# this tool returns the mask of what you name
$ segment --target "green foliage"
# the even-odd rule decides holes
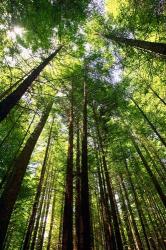
[[[16,82],[21,83],[23,78],[47,56],[53,50],[59,42],[65,45],[60,53],[44,70],[9,115],[0,125],[0,179],[3,190],[7,177],[11,170],[14,161],[23,148],[27,140],[34,129],[45,107],[51,99],[54,103],[49,118],[32,155],[12,216],[8,232],[7,245],[6,249],[20,249],[27,228],[30,212],[32,208],[44,158],[51,123],[54,118],[52,137],[47,163],[47,174],[52,177],[55,172],[55,181],[52,185],[53,189],[51,193],[49,212],[44,240],[44,249],[46,249],[50,224],[53,198],[54,194],[56,198],[55,220],[52,233],[51,250],[58,246],[61,232],[62,214],[63,209],[68,133],[68,117],[72,94],[74,103],[74,161],[76,153],[76,124],[78,119],[80,123],[80,131],[82,134],[83,84],[87,80],[88,104],[88,128],[89,174],[92,220],[95,246],[104,249],[103,243],[100,239],[103,228],[103,222],[101,218],[100,190],[97,172],[99,162],[95,154],[99,154],[99,161],[102,161],[100,150],[95,148],[98,143],[93,107],[95,107],[101,132],[108,169],[115,196],[121,227],[129,245],[128,232],[125,224],[122,197],[125,193],[120,191],[121,183],[119,179],[122,174],[133,212],[145,249],[146,245],[143,232],[128,173],[125,166],[126,160],[144,217],[148,237],[156,237],[156,229],[163,238],[164,226],[162,218],[164,211],[163,205],[152,181],[141,159],[132,142],[131,134],[139,146],[154,175],[160,184],[163,191],[165,191],[163,176],[165,172],[165,149],[162,143],[132,100],[133,98],[164,139],[165,135],[165,59],[130,47],[122,46],[105,41],[99,34],[108,31],[117,35],[131,36],[144,40],[165,42],[165,11],[162,1],[132,1],[120,1],[118,13],[113,17],[90,10],[89,1],[48,1],[44,0],[36,1],[16,1],[6,1],[0,9],[1,19],[0,33],[2,40],[0,47],[1,80],[0,87],[0,95],[9,89],[9,94],[17,87]],[[47,181],[45,175],[42,193],[52,180]],[[23,34],[17,34],[15,27],[23,28]],[[156,224],[156,215],[162,225]],[[74,186],[77,177],[74,169]]]

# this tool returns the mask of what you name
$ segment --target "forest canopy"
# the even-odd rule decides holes
[[[0,250],[100,250],[166,250],[166,184],[166,87],[166,4],[164,0],[104,0],[2,0],[0,4],[0,112]]]

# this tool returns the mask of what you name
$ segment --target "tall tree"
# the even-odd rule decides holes
[[[152,171],[150,167],[143,154],[135,140],[133,136],[131,136],[132,141],[134,146],[144,165],[149,175],[150,176],[153,183],[160,197],[160,198],[166,208],[166,196],[163,191],[158,181]]]
[[[4,120],[4,118],[8,115],[11,110],[17,103],[21,98],[23,95],[32,84],[34,80],[38,77],[41,72],[56,55],[61,50],[62,46],[60,46],[47,58],[36,68],[32,71],[28,77],[24,79],[22,83],[11,93],[3,100],[0,103],[0,121]]]
[[[113,221],[115,234],[116,241],[117,247],[118,250],[122,250],[123,248],[122,240],[120,230],[117,213],[116,210],[116,206],[114,194],[112,187],[111,181],[109,175],[107,163],[104,149],[103,142],[99,126],[99,122],[96,111],[94,106],[93,105],[93,110],[95,121],[97,133],[99,144],[99,145],[101,152],[103,165],[103,169],[105,174],[107,188],[108,190],[109,200],[110,198],[111,209]]]
[[[11,173],[8,178],[7,182],[4,188],[4,190],[0,199],[0,247],[2,248],[4,243],[7,230],[10,219],[13,209],[15,203],[25,174],[29,161],[35,146],[40,135],[47,120],[50,111],[52,106],[52,102],[51,102],[44,111],[42,116],[34,131],[29,138],[26,143],[21,153],[20,153],[13,166],[13,169]]]
[[[45,175],[47,163],[50,146],[52,133],[53,124],[54,120],[53,121],[50,130],[47,144],[45,154],[41,172],[39,182],[38,184],[36,193],[32,210],[27,230],[25,237],[23,246],[23,250],[29,249],[30,241],[32,233],[34,227],[36,212],[37,214],[37,209],[39,201],[40,195],[41,195],[42,187]]]
[[[145,51],[153,52],[153,53],[161,55],[166,56],[166,45],[165,43],[161,43],[145,41],[137,39],[133,39],[120,36],[117,36],[113,34],[104,34],[103,36],[108,39],[116,42],[120,44],[124,44],[124,45],[133,47],[144,50]]]
[[[88,98],[87,94],[88,94],[86,79],[84,82],[84,92],[83,111],[83,123],[82,142],[82,153],[81,172],[81,229],[80,250],[85,250],[83,249],[91,250],[92,248],[91,235],[91,231],[90,212],[89,191],[88,171],[88,157],[87,138],[87,110]]]
[[[81,222],[81,217],[80,208],[81,202],[81,183],[80,178],[81,180],[80,158],[81,154],[80,149],[80,130],[79,123],[79,119],[78,117],[77,124],[77,137],[76,160],[76,193],[75,210],[75,216],[76,234],[76,242],[77,250],[81,249],[80,248],[80,240],[81,234],[80,236]]]
[[[63,225],[62,244],[62,249],[65,250],[72,250],[73,248],[73,124],[74,120],[73,113],[73,84],[72,82],[71,97],[69,115],[69,126],[68,131],[69,129],[68,149],[67,165],[66,170],[66,176],[65,193],[64,208],[63,221]]]
[[[163,142],[163,144],[166,148],[166,141],[165,140],[160,134],[153,123],[149,120],[147,116],[140,107],[135,100],[136,99],[131,98],[131,99],[139,110],[143,116],[144,118],[155,133],[158,137],[160,140],[162,144]]]

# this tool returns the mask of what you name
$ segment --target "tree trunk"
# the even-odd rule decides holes
[[[13,167],[13,170],[11,174],[8,179],[1,197],[0,200],[0,247],[2,247],[4,243],[5,238],[12,211],[18,195],[27,167],[31,156],[37,141],[40,135],[47,120],[50,111],[52,106],[52,102],[51,105],[49,104],[43,114],[37,126],[34,131],[30,137],[27,141],[24,148],[18,157]]]
[[[149,185],[147,187],[147,185],[144,179],[142,174],[141,173],[141,168],[136,159],[132,156],[130,161],[133,166],[134,167],[135,165],[135,168],[133,168],[134,172],[135,172],[135,176],[138,180],[137,181],[138,184],[140,184],[140,188],[143,187],[145,188],[146,192],[146,199],[148,203],[148,207],[150,208],[151,207],[153,208],[151,210],[154,214],[153,218],[157,218],[153,220],[157,226],[158,223],[159,227],[158,231],[160,231],[161,228],[165,230],[166,228],[166,219],[165,221],[163,213],[159,207],[157,207],[158,203],[158,200],[156,200],[156,196],[154,196],[153,191]],[[138,170],[140,174],[138,177]],[[162,228],[161,226],[162,224]]]
[[[123,44],[127,46],[136,47],[134,48],[143,49],[141,50],[152,52],[157,54],[166,56],[166,44],[164,43],[151,42],[140,40],[127,38],[113,35],[109,34],[111,35],[102,35],[108,39],[112,40],[118,43]]]
[[[143,116],[144,118],[147,122],[151,128],[155,133],[160,140],[162,144],[163,142],[163,144],[166,148],[166,141],[165,140],[160,134],[157,130],[155,126],[153,124],[148,118],[141,108],[139,106],[135,100],[131,97],[130,99],[131,99],[139,110]]]
[[[151,86],[150,84],[149,87],[150,89],[158,99],[166,106],[166,101],[165,103],[164,99],[161,98],[158,94]]]
[[[118,219],[116,211],[116,208],[114,195],[108,172],[107,164],[106,163],[105,157],[103,154],[103,160],[104,160],[103,164],[106,180],[108,192],[111,206],[111,209],[113,221],[115,234],[117,248],[118,250],[122,250],[123,248],[123,246],[121,236],[119,225]]]
[[[153,247],[157,246],[157,242],[161,249],[165,249],[161,243],[161,242],[158,241],[158,237],[161,238],[162,238],[162,234],[160,230],[160,227],[164,229],[164,225],[160,223],[156,216],[154,208],[151,204],[147,198],[146,192],[142,193],[141,191],[142,187],[142,180],[140,180],[140,176],[138,179],[137,173],[134,168],[135,179],[138,185],[139,190],[139,194],[140,194],[142,202],[145,206],[145,214],[149,215],[148,216],[149,222],[147,225],[150,225],[152,227],[153,231],[153,239],[155,239],[156,245],[154,242]],[[152,237],[148,237],[149,241],[149,242],[151,246],[151,242],[150,238]],[[146,195],[146,198],[143,196]],[[152,216],[151,214],[152,212]],[[143,217],[145,217],[144,215]],[[149,235],[151,236],[151,234]]]
[[[154,159],[152,157],[148,149],[144,144],[143,142],[142,144],[143,148],[144,148],[147,155],[153,166],[153,167],[160,178],[162,180],[163,184],[165,183],[166,179],[164,175],[165,173],[162,172],[162,169],[158,169],[158,165],[156,164]]]
[[[53,201],[52,205],[51,218],[50,226],[49,233],[48,237],[47,250],[50,250],[51,245],[52,233],[54,223],[55,209],[56,195],[55,191],[56,190],[51,190],[54,191],[53,196]],[[55,189],[55,179],[53,185],[54,185],[54,189]]]
[[[53,169],[52,167],[50,174],[48,186],[47,196],[45,202],[45,208],[43,210],[43,216],[41,218],[41,223],[39,229],[38,235],[38,239],[36,247],[36,250],[42,250],[43,246],[45,230],[46,230],[46,227],[48,215],[50,204],[52,192],[52,185],[53,187],[55,172],[54,175],[53,173]],[[52,178],[52,173],[53,175],[53,177]]]
[[[84,93],[83,112],[83,126],[82,145],[82,156],[81,175],[81,236],[80,249],[83,250],[90,250],[92,249],[91,236],[91,232],[90,213],[89,192],[88,173],[88,158],[87,139],[87,90],[86,81],[84,81]]]
[[[135,189],[131,176],[128,166],[127,162],[123,153],[124,160],[124,164],[127,172],[128,178],[131,188],[134,198],[135,203],[138,213],[142,228],[145,240],[148,250],[150,250],[150,246],[146,230],[143,217],[143,213],[140,202],[139,201],[136,190]],[[123,149],[122,150],[123,152]]]
[[[111,181],[110,181],[108,169],[104,151],[102,139],[101,134],[98,123],[98,119],[95,108],[93,107],[94,116],[96,124],[97,133],[99,141],[99,144],[101,152],[103,167],[105,175],[108,192],[111,206],[111,209],[113,221],[115,234],[116,241],[117,247],[118,250],[122,250],[123,248],[123,247],[120,230],[119,226],[118,219],[116,211],[115,201],[114,194],[112,188]]]
[[[104,181],[101,174],[102,168],[97,151],[97,146],[94,140],[95,149],[96,153],[96,157],[97,171],[99,186],[100,199],[103,221],[104,232],[105,240],[105,249],[108,250],[114,250],[116,247],[114,234],[112,224],[111,216],[111,212],[109,206],[105,188],[104,187]]]
[[[36,78],[38,77],[41,72],[56,55],[60,50],[61,50],[62,46],[59,46],[55,51],[54,53],[53,53],[41,63],[38,67],[34,69],[30,75],[25,79],[24,80],[16,89],[3,100],[0,103],[0,122],[4,119],[15,105],[21,98],[27,90],[31,85]]]
[[[128,215],[128,210],[125,200],[122,189],[121,185],[118,182],[119,190],[120,188],[119,193],[121,206],[123,217],[124,223],[125,229],[126,227],[126,232],[128,240],[128,244],[129,248],[134,250],[136,249],[135,246],[135,241],[134,239],[132,230],[131,225],[130,219]]]
[[[63,202],[61,206],[60,217],[60,221],[58,231],[58,245],[57,249],[60,250],[62,250],[62,236],[63,222],[63,215],[64,205]],[[63,196],[64,198],[64,195]],[[62,199],[63,201],[63,198]]]
[[[14,129],[18,126],[18,122],[21,122],[19,120],[24,112],[23,111],[19,113],[19,115],[12,125],[11,127],[4,138],[2,140],[0,143],[0,148],[1,148],[10,135],[11,133],[11,131],[12,133]]]
[[[80,214],[81,196],[81,185],[80,180],[81,176],[80,165],[80,132],[79,125],[79,121],[78,119],[77,126],[77,145],[76,162],[76,194],[75,215],[76,234],[76,242],[77,250],[80,250],[80,232],[81,222],[80,218],[81,214]]]
[[[33,116],[33,117],[26,131],[26,132],[18,146],[13,159],[12,159],[8,165],[9,166],[4,176],[3,177],[2,181],[0,183],[0,189],[2,194],[3,190],[3,186],[4,187],[8,177],[8,175],[9,177],[12,170],[13,164],[16,160],[19,152],[20,152],[20,149],[26,137],[30,130],[31,126],[32,125],[36,115],[36,112]]]
[[[64,205],[63,222],[62,244],[62,250],[72,250],[73,248],[73,118],[73,86],[71,92],[71,106],[69,116],[69,131],[68,148],[68,152],[67,165],[66,172],[65,201]]]
[[[29,222],[26,234],[24,241],[23,248],[23,250],[25,250],[29,249],[29,245],[33,229],[35,221],[35,218],[39,201],[40,196],[44,179],[45,174],[46,170],[48,155],[48,153],[50,145],[52,133],[52,129],[54,120],[53,121],[50,129],[49,136],[45,153],[44,160],[42,166],[41,175],[40,173],[40,178],[37,189],[33,206],[32,211]]]
[[[153,183],[160,197],[161,201],[162,201],[164,206],[166,207],[166,197],[162,190],[160,185],[158,181],[153,173],[150,168],[150,167],[147,162],[139,147],[134,139],[132,135],[131,134],[131,139],[136,150],[141,159],[142,162],[149,175],[150,176]]]
[[[111,249],[113,250],[115,246],[115,241],[114,237],[113,230],[111,223],[111,216],[108,201],[105,196],[102,184],[101,174],[99,168],[98,170],[98,175],[100,191],[101,202],[103,213],[103,220],[105,236],[106,249],[111,250]]]
[[[43,187],[42,186],[42,191],[40,196],[40,200],[37,210],[37,214],[35,220],[35,225],[33,231],[33,236],[31,241],[30,250],[34,250],[35,248],[36,243],[37,241],[37,237],[40,221],[40,219],[42,214],[42,210],[44,206],[44,200],[46,195],[47,189],[47,184],[49,180],[49,168],[47,171],[46,179],[45,179]]]
[[[143,247],[140,236],[137,226],[135,219],[134,214],[132,210],[132,209],[128,195],[128,193],[126,187],[124,183],[123,177],[121,173],[119,173],[120,180],[120,184],[121,184],[125,194],[125,197],[127,202],[127,206],[131,217],[133,229],[134,229],[134,235],[136,240],[137,246],[139,250],[143,250]]]
[[[22,81],[23,81],[24,78],[31,73],[32,70],[29,71],[29,72],[25,74],[22,78],[17,81],[7,89],[3,92],[0,94],[0,100],[1,100],[13,90],[13,88],[17,87],[18,84]]]

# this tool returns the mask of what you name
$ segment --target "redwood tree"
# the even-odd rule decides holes
[[[11,215],[19,192],[29,161],[35,146],[40,135],[47,120],[50,111],[52,106],[52,102],[51,102],[44,111],[42,116],[34,131],[29,138],[26,143],[21,153],[20,153],[13,166],[13,170],[9,176],[7,181],[0,199],[0,248],[2,248],[4,243],[7,230]]]

